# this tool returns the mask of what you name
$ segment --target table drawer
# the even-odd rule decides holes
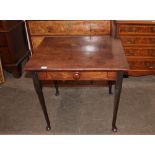
[[[7,45],[7,41],[6,37],[4,33],[0,33],[0,47],[8,46]]]
[[[78,72],[74,71],[76,72],[71,71],[73,72],[40,72],[38,73],[40,81],[41,80],[115,80],[116,78],[116,72],[94,72],[90,71],[84,72],[82,71]]]
[[[121,35],[155,35],[155,25],[138,25],[134,24],[136,25],[130,25],[122,24],[118,26],[118,34]]]
[[[2,63],[9,63],[10,61],[9,49],[8,48],[4,48],[0,47],[0,56],[2,60]]]
[[[140,56],[145,57],[143,56],[151,57],[155,57],[155,48],[148,48],[150,47],[146,48],[141,48],[129,47],[125,47],[124,49],[126,56]]]
[[[137,69],[144,70],[155,70],[155,59],[145,59],[147,60],[143,59],[128,59],[129,67],[131,69],[139,70]]]
[[[155,37],[143,37],[145,36],[141,37],[143,36],[139,37],[127,36],[129,37],[123,36],[125,37],[120,37],[120,38],[122,42],[123,46],[155,46]]]
[[[110,25],[111,27],[110,21],[29,21],[28,24],[29,24],[30,34],[33,35],[84,35],[97,34],[95,35],[104,34],[110,34]]]

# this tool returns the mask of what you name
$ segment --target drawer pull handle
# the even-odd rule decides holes
[[[73,79],[78,80],[80,79],[80,74],[81,73],[77,72],[73,75]]]

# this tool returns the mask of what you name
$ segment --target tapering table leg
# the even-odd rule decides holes
[[[121,91],[122,87],[123,77],[123,72],[119,71],[118,73],[117,71],[117,76],[115,88],[114,104],[113,114],[112,129],[113,132],[117,132],[116,122],[118,109],[119,105]]]
[[[59,94],[58,81],[56,80],[54,80],[54,84],[56,91],[55,95],[58,96]]]
[[[38,78],[37,72],[33,72],[32,75],[34,86],[35,90],[37,94],[42,108],[46,122],[47,122],[47,125],[46,130],[50,130],[51,128],[49,119],[46,106],[45,103],[44,95],[43,94],[42,87],[41,83]]]
[[[113,82],[112,81],[108,81],[109,90],[109,94],[112,94],[112,86]]]

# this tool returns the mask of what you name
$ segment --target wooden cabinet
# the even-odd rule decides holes
[[[14,76],[15,77],[20,77],[22,74],[22,70],[23,66],[28,59],[30,54],[29,47],[28,49],[28,44],[26,34],[25,24],[24,21],[17,20],[19,21],[11,20],[1,20],[0,23],[0,56],[2,60],[2,64],[3,68],[11,72]]]
[[[138,76],[154,74],[155,76],[155,21],[116,21],[116,36],[121,39],[124,49],[129,65],[130,69],[128,73],[128,75],[134,76]]]
[[[40,44],[46,35],[47,36],[72,36],[89,35],[87,36],[94,35],[108,35],[112,33],[111,31],[112,23],[111,21],[105,20],[100,21],[98,20],[65,20],[67,21],[61,20],[52,20],[48,21],[27,21],[27,24],[30,40],[33,53]]]

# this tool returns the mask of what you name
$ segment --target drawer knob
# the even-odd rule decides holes
[[[73,79],[78,80],[80,79],[80,74],[81,73],[78,72],[74,73],[73,78]]]

